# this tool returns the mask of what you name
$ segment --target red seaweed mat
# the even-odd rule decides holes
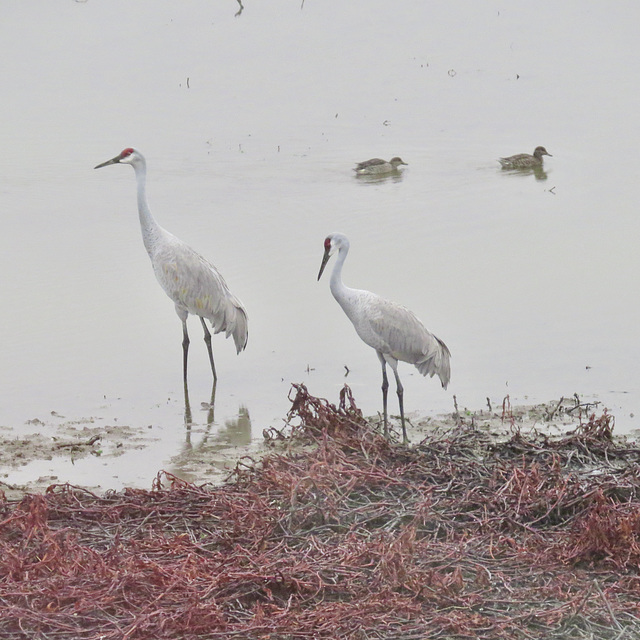
[[[304,385],[294,385],[288,437],[272,430],[264,435],[274,448],[261,462],[239,465],[225,486],[194,486],[162,472],[151,491],[131,490],[99,496],[72,486],[51,486],[47,493],[0,504],[0,639],[260,639],[287,640],[312,638],[387,639],[472,639],[590,638],[623,640],[640,636],[640,451],[613,439],[610,415],[592,416],[570,434],[559,437],[513,435],[501,443],[463,423],[445,435],[433,436],[411,449],[388,443],[365,422],[346,386],[337,407],[309,395]]]

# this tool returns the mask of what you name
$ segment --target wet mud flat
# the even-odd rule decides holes
[[[194,485],[160,472],[151,490],[130,489],[102,494],[67,485],[54,485],[44,492],[0,502],[0,637],[21,638],[229,638],[286,640],[311,638],[396,639],[449,638],[511,639],[550,638],[638,638],[640,630],[640,447],[613,434],[613,417],[568,400],[519,411],[506,404],[481,415],[458,411],[439,425],[427,425],[423,439],[409,448],[386,442],[361,414],[347,386],[336,404],[311,396],[303,385],[294,385],[287,429],[265,431],[266,453],[258,459],[242,458],[225,484]],[[525,416],[546,416],[572,425],[557,432],[526,428]]]
[[[96,461],[117,458],[134,449],[145,449],[153,437],[145,433],[148,429],[114,424],[106,425],[93,418],[84,418],[76,420],[68,420],[52,411],[50,422],[37,418],[27,421],[26,428],[33,431],[17,437],[11,427],[0,427],[0,478],[0,489],[6,497],[12,498],[21,496],[28,492],[43,491],[50,485],[62,481],[59,475],[64,475],[62,471],[58,471],[59,463],[68,460],[72,463],[82,458],[93,457]],[[49,470],[43,475],[31,477],[28,481],[17,483],[8,482],[9,471],[39,461],[50,461]]]
[[[184,479],[220,484],[234,467],[238,458],[260,449],[262,443],[250,442],[247,409],[241,408],[236,423],[220,425],[212,434],[212,421],[188,428],[179,424],[186,437],[177,452],[167,454],[163,463],[154,459],[158,454],[154,447],[162,438],[162,429],[151,424],[127,425],[93,416],[70,419],[53,411],[41,417],[28,420],[17,436],[14,428],[0,425],[0,489],[8,499],[19,498],[27,493],[44,492],[50,485],[68,483],[70,468],[78,469],[79,461],[83,464],[82,469],[73,476],[77,484],[96,493],[115,488],[113,484],[114,478],[118,487],[126,486],[149,487],[157,470],[168,467]],[[126,466],[139,464],[139,458],[132,458],[132,454],[143,451],[150,456],[133,481],[120,480],[120,476],[129,477]],[[243,431],[239,443],[237,434],[240,424]]]

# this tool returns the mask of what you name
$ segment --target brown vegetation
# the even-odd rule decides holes
[[[640,451],[613,439],[611,415],[592,416],[571,433],[555,438],[540,434],[525,436],[516,430],[502,442],[463,422],[444,435],[431,435],[413,449],[387,443],[363,418],[346,386],[337,407],[309,395],[304,385],[294,385],[288,435],[272,430],[265,434],[274,450],[259,462],[240,462],[230,482],[220,487],[189,485],[168,474],[159,474],[152,491],[132,490],[99,496],[73,486],[53,486],[44,494],[0,503],[0,636],[4,639],[260,639],[285,640],[319,638],[378,639],[429,639],[632,638],[640,635]]]

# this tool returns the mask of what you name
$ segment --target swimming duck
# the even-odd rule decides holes
[[[370,159],[357,164],[354,170],[358,175],[371,175],[389,173],[397,171],[400,165],[408,165],[401,158],[396,156],[387,162],[387,161],[377,158]]]
[[[546,155],[552,157],[552,154],[549,154],[543,146],[538,146],[534,151],[533,155],[522,153],[524,154],[518,154],[508,157],[499,158],[498,160],[503,169],[523,169],[528,168],[541,167],[543,163],[542,156]]]

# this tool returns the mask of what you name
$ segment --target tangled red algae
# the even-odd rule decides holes
[[[229,482],[222,486],[194,486],[162,472],[151,491],[132,490],[100,496],[72,486],[53,486],[44,494],[0,503],[0,636],[5,640],[29,638],[120,639],[298,639],[325,638],[374,639],[470,638],[477,639],[627,638],[640,637],[640,451],[613,439],[611,415],[592,416],[571,433],[557,437],[516,433],[502,443],[464,423],[444,435],[432,435],[412,449],[389,444],[368,425],[345,386],[337,406],[311,396],[303,385],[294,385],[288,436],[272,430],[265,434],[275,447],[261,462],[239,464]],[[311,446],[287,447],[293,441]]]

